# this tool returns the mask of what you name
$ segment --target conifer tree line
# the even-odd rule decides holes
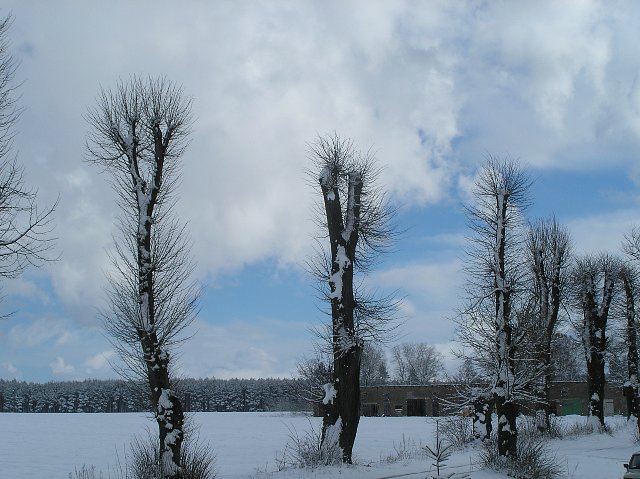
[[[11,380],[0,380],[0,412],[29,413],[110,413],[150,411],[148,396],[142,387],[125,380],[97,380],[33,383]],[[178,394],[184,405],[186,412],[250,412],[273,411],[309,411],[309,403],[298,394],[302,386],[301,380],[268,378],[264,379],[183,379],[179,381]]]

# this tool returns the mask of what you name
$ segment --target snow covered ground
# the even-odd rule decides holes
[[[277,468],[276,456],[282,451],[292,430],[302,433],[312,425],[319,426],[320,418],[284,413],[194,413],[192,421],[200,427],[200,437],[215,449],[219,478],[226,479],[255,478],[289,479],[302,477],[309,478],[375,479],[395,477],[424,478],[432,468],[428,459],[402,460],[390,463],[386,460],[408,444],[410,450],[433,442],[434,419],[417,417],[381,418],[362,417],[354,451],[359,466],[324,468],[311,471],[290,470],[272,474]],[[105,472],[123,456],[127,444],[135,435],[145,436],[147,427],[154,431],[155,425],[145,414],[5,414],[0,414],[0,477],[20,479],[67,478],[69,473],[83,464],[91,464]],[[597,434],[550,442],[550,448],[555,450],[566,470],[566,477],[580,479],[620,478],[623,473],[622,465],[640,445],[633,443],[632,429],[623,418],[607,418],[617,429],[613,435]],[[473,447],[455,454],[447,463],[457,471],[469,472],[472,479],[502,478],[506,477],[489,471],[480,471],[475,464],[475,452]],[[585,418],[573,416],[561,420],[583,422]]]

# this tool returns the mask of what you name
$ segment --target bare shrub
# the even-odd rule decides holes
[[[73,473],[69,473],[69,479],[104,479],[102,472],[96,472],[95,466],[91,465],[81,465],[80,469],[76,468]]]
[[[577,422],[570,425],[565,425],[562,429],[562,438],[574,439],[581,436],[592,434],[597,430],[593,422],[586,421],[588,422]]]
[[[161,457],[158,440],[150,435],[146,438],[136,438],[130,446],[130,450],[123,473],[122,468],[114,479],[159,479],[164,478],[166,474]],[[216,477],[214,468],[215,458],[208,447],[196,440],[186,440],[181,452],[182,472],[178,475],[179,479],[212,479]]]
[[[158,439],[149,433],[147,437],[138,437],[133,440],[123,462],[119,458],[112,472],[105,476],[92,465],[85,465],[69,474],[69,479],[164,479],[165,473],[161,459]],[[195,438],[187,438],[181,451],[182,469],[178,474],[178,479],[213,479],[217,476],[214,468],[215,458],[211,451],[206,445],[201,443]]]
[[[425,452],[421,445],[416,444],[415,440],[407,439],[403,433],[402,440],[397,444],[393,443],[394,452],[385,458],[384,461],[388,463],[394,463],[413,459],[425,456]]]
[[[443,436],[444,440],[454,448],[460,448],[474,441],[473,426],[473,417],[453,416],[449,417],[443,418],[439,421],[440,433]]]
[[[552,414],[549,418],[549,430],[540,431],[535,418],[527,416],[521,416],[519,422],[519,437],[542,437],[564,439],[573,439],[598,432],[604,432],[611,433],[611,431],[616,429],[616,426],[607,425],[604,429],[597,422],[591,421],[581,421],[568,424],[560,418]]]
[[[560,438],[560,439],[564,437],[563,430],[563,424],[561,420],[557,416],[553,414],[549,416],[548,430],[546,431],[547,435],[551,438]]]
[[[325,441],[323,444],[322,437],[322,429],[314,427],[309,420],[309,429],[300,435],[295,428],[289,428],[289,435],[283,451],[276,457],[277,465],[279,470],[290,468],[313,468],[321,466],[333,465],[342,463],[342,451],[337,442]]]
[[[536,436],[527,434],[519,437],[517,445],[517,454],[515,458],[508,456],[498,456],[495,436],[483,443],[479,456],[480,461],[484,466],[506,474],[517,479],[551,479],[562,477],[564,472],[556,455],[549,451],[546,447],[546,439],[542,436]]]

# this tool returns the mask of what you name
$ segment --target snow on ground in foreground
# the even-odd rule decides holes
[[[270,475],[276,468],[276,455],[282,451],[292,430],[302,434],[312,425],[318,428],[321,419],[286,413],[194,413],[193,422],[200,426],[200,438],[212,446],[217,457],[216,467],[221,479],[262,478],[284,479],[305,478],[377,479],[404,474],[407,479],[424,478],[432,468],[429,460],[425,459],[389,463],[383,460],[394,455],[405,444],[432,445],[434,422],[432,418],[411,417],[385,418],[362,417],[354,451],[359,466],[322,468],[311,471],[290,470]],[[9,414],[0,414],[0,427],[3,433],[0,442],[0,478],[68,478],[68,474],[83,464],[92,464],[106,473],[109,466],[115,465],[118,455],[122,460],[127,443],[137,435],[145,437],[147,428],[155,433],[155,424],[146,414]],[[619,478],[624,473],[622,465],[639,446],[632,442],[632,427],[625,425],[624,418],[607,418],[610,424],[620,425],[613,435],[597,434],[559,441],[551,441],[549,447],[556,451],[566,469],[566,476],[583,479]],[[490,471],[478,471],[475,465],[475,451],[470,448],[455,454],[447,463],[454,468],[449,471],[471,472],[471,479],[506,478]],[[561,419],[565,421],[584,422],[586,418],[575,416]]]

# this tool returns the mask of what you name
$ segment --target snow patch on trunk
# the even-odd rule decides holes
[[[327,427],[325,433],[324,440],[322,444],[322,448],[327,458],[328,456],[338,450],[341,458],[343,451],[339,444],[339,439],[341,434],[342,428],[342,419],[339,417],[336,422],[336,423]]]
[[[331,275],[329,282],[333,290],[330,295],[330,299],[335,299],[342,300],[343,278],[345,269],[349,267],[351,263],[346,253],[346,248],[342,245],[338,245],[336,255],[336,262],[338,265],[337,271]]]
[[[325,405],[329,404],[330,402],[332,405],[337,395],[337,392],[332,383],[327,383],[322,386],[322,387],[325,393],[322,402]]]

